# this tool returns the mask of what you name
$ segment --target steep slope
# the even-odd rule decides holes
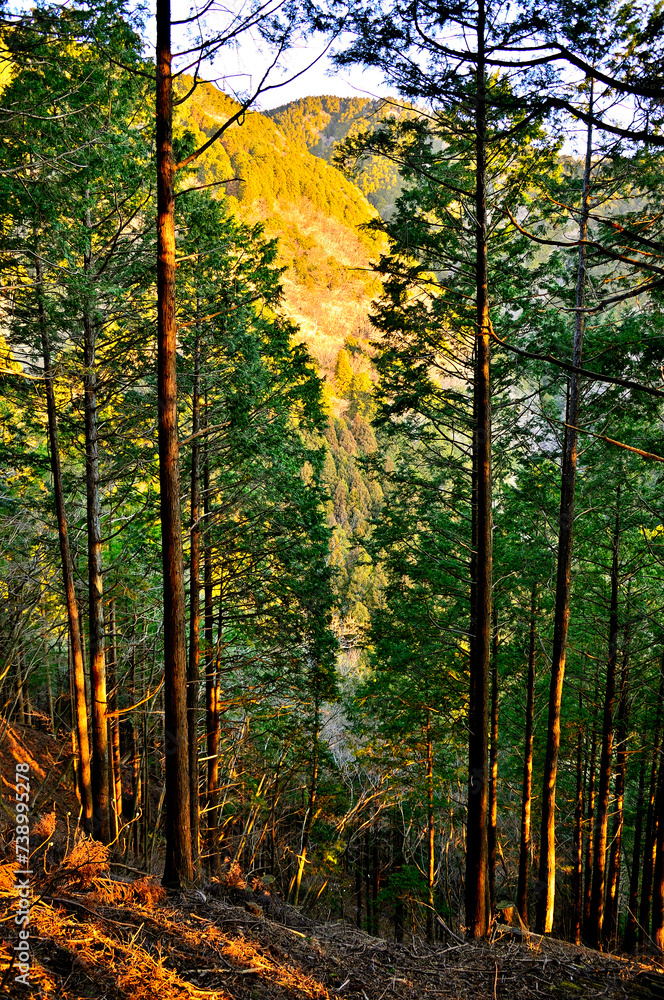
[[[287,269],[284,276],[285,305],[324,371],[330,374],[340,348],[350,334],[362,341],[369,333],[367,314],[370,302],[378,287],[369,264],[380,250],[373,235],[361,229],[376,213],[357,186],[324,159],[312,154],[291,127],[284,131],[273,118],[256,112],[246,114],[241,122],[230,127],[219,140],[202,155],[195,184],[217,185],[221,197],[225,197],[230,209],[251,221],[263,221],[267,235],[279,237],[281,262]],[[190,132],[196,145],[203,142],[238,109],[234,101],[211,84],[201,85],[179,110],[178,133]]]

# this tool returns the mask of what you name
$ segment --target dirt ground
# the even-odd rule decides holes
[[[430,946],[419,939],[400,944],[371,936],[345,923],[316,923],[268,892],[259,882],[249,889],[236,866],[201,890],[168,898],[157,882],[113,862],[106,847],[77,837],[71,820],[77,804],[66,778],[67,756],[51,737],[13,726],[0,743],[3,783],[0,876],[0,996],[82,1000],[87,997],[114,1000],[185,1000],[279,1000],[305,998],[364,1000],[419,1000],[521,1000],[527,998],[664,998],[664,974],[660,965],[605,954],[536,935],[516,937],[510,928],[497,926],[490,940],[465,942],[450,937],[448,943]],[[40,784],[43,815],[31,818],[47,840],[32,858],[29,987],[17,982],[15,858],[10,835],[13,760],[28,755],[35,765],[35,787]],[[52,847],[46,856],[51,830],[54,840],[62,826],[61,861]]]

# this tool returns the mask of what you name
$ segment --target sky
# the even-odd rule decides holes
[[[295,43],[284,55],[270,74],[267,87],[254,106],[257,110],[267,110],[306,96],[319,95],[385,97],[392,93],[375,70],[363,71],[356,67],[336,69],[325,51],[328,44],[323,36]],[[254,91],[273,58],[271,51],[255,30],[242,33],[236,46],[226,44],[216,57],[214,63],[202,66],[201,77],[216,83],[221,89],[233,96],[242,96]],[[213,0],[214,6],[205,19],[205,35],[210,38],[217,31],[227,29],[230,19],[242,15],[243,5],[242,0],[235,4],[231,12],[217,5],[218,0]],[[174,26],[172,46],[174,53],[194,46],[201,39],[194,29]],[[172,0],[174,20],[188,17],[192,9],[190,0]],[[154,20],[150,19],[146,27],[146,41],[154,46]],[[281,0],[267,0],[267,4],[279,5]]]
[[[343,97],[386,97],[390,92],[376,71],[362,71],[357,67],[339,69],[333,65],[329,57],[323,55],[314,65],[309,65],[322,53],[323,45],[316,47],[312,45],[291,50],[280,72],[275,69],[270,78],[275,86],[263,94],[255,106],[260,110],[267,110],[306,96],[333,95]],[[230,92],[235,81],[241,89],[253,87],[260,79],[266,63],[257,46],[246,42],[237,53],[227,53],[224,59],[224,72],[241,74],[234,79],[230,77],[222,87]]]

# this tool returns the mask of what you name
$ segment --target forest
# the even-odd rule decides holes
[[[46,879],[84,844],[158,893],[207,893],[216,885],[268,894],[310,920],[350,924],[373,938],[429,943],[484,940],[502,924],[607,952],[648,955],[664,951],[664,154],[662,22],[659,5],[554,0],[546,5],[387,0],[382,4],[255,4],[186,29],[156,0],[156,50],[147,20],[120,0],[14,8],[0,3],[0,536],[0,852],[6,862],[18,852],[15,761],[31,761],[30,846]],[[254,31],[279,55],[301,34],[338,38],[336,65],[377,68],[393,98],[307,97],[261,112],[268,76],[246,94],[219,85],[224,48]]]

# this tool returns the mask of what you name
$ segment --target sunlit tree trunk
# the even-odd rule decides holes
[[[594,863],[591,902],[591,915],[588,937],[589,943],[596,948],[600,947],[602,939],[605,887],[606,863],[613,739],[613,722],[619,630],[618,626],[619,554],[620,532],[620,485],[617,489],[612,555],[610,620],[609,629],[609,653],[607,665],[597,805],[597,817],[595,833]]]
[[[109,786],[105,636],[103,596],[101,489],[98,430],[98,385],[96,355],[97,328],[92,312],[92,306],[89,300],[85,302],[83,319],[84,335],[84,381],[88,560],[88,620],[92,733],[92,768],[93,834],[106,843],[110,834],[109,809]],[[92,269],[92,251],[89,243],[84,256],[84,269],[89,281]],[[91,241],[93,230],[89,208],[86,212],[87,240]]]
[[[486,118],[485,43],[486,18],[483,0],[479,0],[477,26],[476,110],[475,119],[476,140],[475,245],[476,271],[476,338],[475,342],[472,517],[475,548],[473,563],[474,577],[473,614],[470,664],[469,715],[468,797],[466,839],[465,904],[467,931],[472,938],[487,934],[489,920],[487,823],[488,819],[488,720],[492,582],[491,442],[490,355],[490,325],[488,283],[486,204]]]
[[[306,809],[302,827],[297,869],[294,878],[294,884],[293,905],[298,905],[302,880],[307,859],[307,855],[312,825],[320,810],[316,809],[318,790],[319,760],[320,755],[319,740],[319,706],[317,696],[314,708],[314,719],[312,757],[312,768]]]
[[[496,899],[495,886],[497,842],[497,795],[498,773],[498,744],[499,722],[498,691],[498,628],[497,611],[494,604],[492,616],[493,643],[491,669],[491,708],[490,757],[488,842],[489,880],[489,902],[491,919],[495,916],[495,905]]]
[[[109,603],[109,646],[108,669],[109,695],[108,703],[110,712],[108,733],[110,752],[110,794],[113,838],[117,837],[122,823],[122,785],[120,731],[119,718],[116,713],[118,709],[117,646],[115,612],[115,603],[112,599]]]
[[[131,750],[132,772],[132,808],[131,817],[134,822],[133,835],[136,856],[140,849],[140,829],[137,820],[139,806],[142,806],[141,793],[141,764],[140,747],[137,723],[137,712],[131,712]],[[131,655],[129,699],[133,706],[140,700],[137,693],[136,682],[136,648],[132,646]]]
[[[427,939],[433,942],[434,920],[434,892],[435,870],[435,833],[433,765],[433,747],[430,709],[427,708],[426,740],[427,744],[427,828],[428,862],[427,878],[428,886],[428,908],[426,921]],[[378,926],[375,931],[378,933]]]
[[[156,144],[158,221],[157,234],[158,252],[157,271],[160,508],[163,574],[164,618],[164,659],[166,854],[163,883],[167,888],[180,889],[191,883],[193,876],[191,831],[187,707],[187,651],[186,647],[184,567],[180,497],[180,476],[177,409],[175,281],[175,225],[174,164],[172,138],[172,96],[170,0],[156,0]]]
[[[528,904],[528,886],[530,859],[533,752],[535,667],[537,585],[533,584],[531,594],[526,713],[525,728],[524,763],[523,771],[519,870],[517,893],[517,907],[522,920],[527,927],[529,923]]]
[[[206,527],[204,557],[204,640],[205,662],[207,779],[206,802],[206,848],[208,856],[208,865],[211,872],[218,871],[220,863],[218,838],[217,809],[219,782],[219,711],[213,637],[214,616],[213,605],[213,579],[212,548],[210,532],[210,482],[209,449],[206,444],[203,473],[203,494],[204,516]],[[224,595],[220,595],[221,602]]]
[[[61,564],[68,618],[73,681],[74,709],[79,757],[79,777],[84,831],[91,833],[93,811],[87,705],[86,701],[84,659],[78,606],[75,589],[73,566],[69,542],[67,519],[64,504],[64,496],[58,436],[57,411],[53,381],[54,377],[51,360],[48,328],[42,290],[43,278],[40,256],[36,255],[38,318],[41,336],[46,396],[50,459],[60,548]]]
[[[556,785],[560,739],[560,719],[569,622],[575,488],[577,459],[577,427],[579,410],[580,376],[573,372],[568,383],[565,429],[562,460],[555,612],[547,728],[547,740],[542,793],[539,872],[536,909],[536,932],[549,933],[553,927],[555,892],[556,857],[555,846],[555,815]],[[580,367],[585,329],[586,243],[589,208],[589,195],[592,164],[592,130],[589,126],[583,182],[576,291],[576,307],[572,363],[576,367]]]
[[[194,349],[194,370],[192,400],[192,437],[190,527],[190,617],[187,697],[191,830],[194,866],[198,869],[200,850],[198,744],[198,700],[200,643],[199,639],[200,625],[200,552],[201,548],[200,509],[200,440],[197,436],[200,430],[200,398],[199,393],[200,371],[200,337],[197,325]],[[197,318],[200,314],[200,306],[197,298]]]
[[[652,886],[652,910],[651,933],[655,944],[660,950],[664,950],[664,739],[660,747],[659,772],[657,786],[656,806],[654,815],[656,819],[655,858]],[[664,676],[664,654],[662,660],[662,672]]]
[[[605,942],[609,947],[613,941],[617,943],[618,923],[618,893],[620,880],[622,839],[624,822],[624,800],[627,752],[628,702],[628,634],[625,628],[625,645],[621,672],[620,693],[618,712],[614,800],[614,814],[608,871],[606,906],[603,931]]]
[[[574,820],[573,874],[571,899],[572,905],[572,923],[571,936],[576,944],[580,944],[583,921],[583,816],[584,812],[583,791],[583,725],[580,721],[577,738],[576,781],[576,790]],[[582,715],[583,700],[581,691],[579,691],[579,714]]]
[[[587,935],[590,927],[591,913],[591,902],[594,847],[595,813],[596,785],[596,768],[597,732],[593,722],[590,759],[588,771],[586,800],[587,804],[586,827],[586,847],[585,870],[583,934]]]
[[[662,708],[664,701],[664,653],[662,659],[656,716],[655,733],[652,746],[652,756],[645,838],[641,896],[639,911],[639,946],[644,945],[650,918],[650,911],[652,899],[653,879],[657,840],[657,830],[658,824],[656,804],[658,781],[658,764],[660,752]]]

